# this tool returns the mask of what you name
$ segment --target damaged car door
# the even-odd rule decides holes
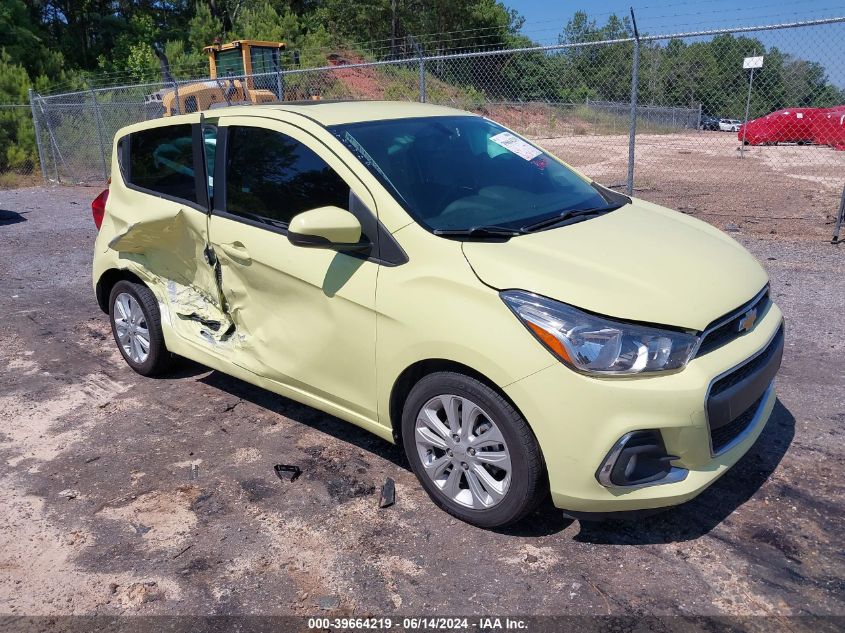
[[[202,144],[202,131],[198,117],[195,123],[162,125],[133,132],[121,139],[118,146],[119,162],[126,188],[114,190],[109,216],[115,227],[115,234],[106,247],[117,251],[127,267],[140,276],[165,308],[163,316],[170,319],[173,329],[188,342],[196,346],[229,328],[228,318],[221,308],[214,268],[208,261],[208,203]]]
[[[255,117],[225,117],[221,119],[216,145],[214,203],[209,222],[210,239],[220,269],[220,286],[225,308],[235,327],[230,338],[223,342],[231,348],[230,361],[277,384],[301,401],[303,397],[324,408],[328,404],[341,416],[367,427],[376,421],[375,346],[376,318],[374,308],[378,264],[362,253],[296,247],[287,238],[287,227],[296,214],[323,207],[348,209],[353,200],[373,210],[376,204],[352,171],[317,139],[291,124]]]

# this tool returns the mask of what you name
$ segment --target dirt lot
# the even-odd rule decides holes
[[[676,134],[638,134],[636,148],[635,195],[704,219],[723,229],[733,224],[745,233],[760,236],[775,235],[814,239],[831,237],[836,213],[845,183],[845,153],[825,146],[778,145],[746,148],[745,159],[740,159],[739,144],[735,133],[690,131]],[[540,139],[539,143],[598,181],[609,185],[626,182],[628,135],[582,136]]]
[[[94,229],[88,206],[97,189],[36,188],[0,192],[0,583],[0,614],[385,614],[708,614],[777,616],[774,627],[797,629],[787,615],[845,614],[845,579],[843,466],[845,447],[845,251],[820,240],[791,240],[756,230],[734,233],[771,271],[775,299],[786,313],[788,338],[775,413],[758,442],[736,467],[692,503],[647,519],[599,524],[571,522],[546,505],[513,530],[488,532],[454,521],[431,504],[403,463],[399,450],[337,419],[191,364],[175,376],[155,380],[138,377],[121,360],[90,288],[89,271]],[[388,475],[397,481],[397,505],[378,509],[378,488]],[[276,463],[299,464],[304,474],[294,483],[281,482],[272,471]],[[777,204],[765,208],[771,214],[783,213]]]

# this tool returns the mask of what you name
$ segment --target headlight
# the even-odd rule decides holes
[[[685,366],[697,347],[699,337],[686,333],[618,322],[587,313],[568,305],[522,291],[503,291],[500,296],[522,322],[550,351],[571,368],[586,373],[605,375],[631,375],[680,369]]]

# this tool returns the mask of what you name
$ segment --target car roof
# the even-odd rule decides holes
[[[274,104],[225,106],[204,111],[205,117],[211,119],[220,117],[239,116],[260,116],[270,118],[289,119],[284,114],[289,113],[303,116],[324,126],[371,121],[409,118],[451,116],[478,116],[465,111],[449,107],[416,102],[384,101],[334,101],[316,100],[314,101],[293,101]],[[198,122],[200,113],[194,113],[154,119],[128,126],[119,131],[118,135],[155,127]]]
[[[312,119],[325,126],[340,124],[391,119],[444,116],[472,116],[468,112],[449,107],[416,102],[386,101],[306,101],[257,106],[262,109],[277,110],[297,113]],[[255,110],[256,106],[246,106],[247,109]]]

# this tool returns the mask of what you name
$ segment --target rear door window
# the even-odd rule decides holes
[[[294,216],[304,211],[325,206],[335,206],[348,209],[350,187],[322,158],[302,143],[281,133],[261,128],[232,126],[229,130],[227,159],[226,210],[231,214],[285,228]]]
[[[129,178],[130,184],[142,189],[187,201],[197,204],[192,126],[188,124],[159,127],[132,133],[130,137],[130,161]]]

